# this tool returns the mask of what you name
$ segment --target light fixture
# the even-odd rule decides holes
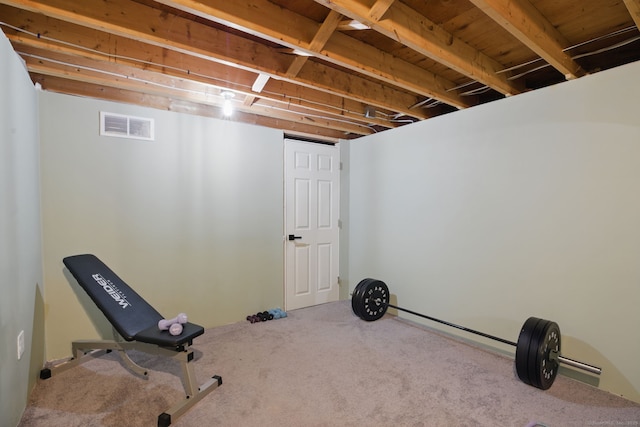
[[[223,106],[222,110],[225,117],[230,117],[233,113],[233,106],[231,100],[236,96],[233,92],[224,90],[226,91],[221,91],[221,94],[224,99]]]
[[[260,73],[256,79],[252,86],[252,91],[259,93],[261,92],[268,81],[269,79],[269,75],[264,74]]]

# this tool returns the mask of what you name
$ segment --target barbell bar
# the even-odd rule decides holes
[[[355,287],[352,297],[352,310],[357,316],[366,321],[374,321],[380,319],[389,307],[461,330],[516,347],[515,359],[516,371],[520,379],[525,383],[544,390],[548,389],[553,383],[557,374],[560,363],[598,375],[602,372],[601,368],[563,356],[560,354],[561,338],[559,326],[554,322],[534,317],[527,319],[521,329],[517,342],[510,341],[505,339],[407,309],[393,305],[389,303],[389,290],[385,282],[375,279],[368,278],[363,280]]]

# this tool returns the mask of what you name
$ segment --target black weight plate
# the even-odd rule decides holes
[[[555,322],[550,321],[546,321],[536,357],[536,385],[543,390],[550,388],[554,381],[558,372],[559,362],[557,358],[551,358],[552,351],[559,355],[560,354],[561,338],[559,327]]]
[[[385,314],[388,307],[389,299],[389,291],[387,285],[383,282],[379,280],[372,280],[363,286],[363,293],[362,304],[360,308],[361,319],[368,321],[374,321],[380,319]]]
[[[531,317],[524,324],[517,342],[516,353],[516,370],[520,379],[524,382],[535,387],[545,390],[549,388],[553,383],[557,375],[559,364],[556,358],[551,357],[551,351],[560,353],[560,349],[561,337],[558,325],[554,322],[542,319]]]
[[[353,313],[360,317],[359,311],[358,313],[360,303],[357,296],[364,283],[364,282],[369,279],[363,279],[358,283],[354,289],[351,300],[352,304],[352,309]]]
[[[533,387],[541,388],[540,381],[538,361],[538,354],[544,338],[544,333],[548,321],[540,318],[533,332],[529,347],[528,368],[530,383]]]
[[[368,278],[360,281],[354,289],[352,296],[352,311],[359,317],[361,317],[360,310],[362,303],[362,298],[361,294],[365,285],[373,279]]]
[[[516,349],[515,360],[516,371],[520,380],[531,386],[531,382],[529,374],[529,351],[533,333],[540,319],[534,317],[530,317],[524,323],[518,338]]]
[[[357,304],[358,316],[362,319],[364,319],[363,315],[365,302],[364,301],[365,295],[364,295],[366,290],[368,286],[371,282],[375,281],[375,279],[369,278],[364,280],[362,285],[358,291],[357,298]]]

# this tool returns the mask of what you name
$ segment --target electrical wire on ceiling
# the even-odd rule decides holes
[[[4,26],[18,32],[27,34],[33,37],[99,55],[107,58],[133,62],[172,70],[177,72],[195,76],[219,83],[210,85],[221,91],[228,90],[228,85],[242,88],[250,94],[251,86],[191,71],[191,70],[117,54],[108,53],[76,44],[60,40],[8,24],[0,21],[0,26]],[[201,92],[185,89],[181,89],[155,82],[116,73],[112,73],[88,67],[80,67],[74,64],[64,63],[46,58],[40,58],[35,55],[23,53],[23,55],[50,61],[61,64],[119,77],[165,88],[193,93],[201,95]],[[268,91],[264,93],[276,98],[293,101],[300,101],[334,111],[338,115],[346,113],[366,117],[365,113],[297,97]],[[565,52],[596,42],[638,30],[637,26],[630,26],[562,49]],[[593,51],[574,55],[570,59],[577,59],[606,52],[640,40],[639,35]],[[388,114],[378,111],[376,115],[377,120],[390,123],[399,123],[398,117],[406,116],[401,113]],[[408,108],[432,108],[443,103],[430,97],[413,105]],[[544,64],[508,77],[508,80],[516,80],[526,75],[543,69],[552,65],[545,62]],[[542,57],[495,72],[498,74],[513,71],[543,61]],[[485,85],[460,93],[460,96],[472,96],[488,92],[492,89]],[[305,115],[307,116],[343,122],[370,128],[358,122],[319,115]],[[479,82],[473,80],[448,89],[447,92],[456,91]],[[301,115],[305,114],[277,107],[267,107]]]
[[[536,59],[520,64],[507,68],[497,71],[496,70],[496,74],[502,74],[508,72],[533,64],[537,62],[543,61],[543,59],[541,58],[536,58]],[[547,63],[545,66],[548,65]]]
[[[75,68],[87,71],[99,73],[114,77],[138,82],[159,87],[165,89],[175,90],[198,96],[209,95],[200,91],[177,87],[147,80],[138,78],[124,74],[111,72],[98,69],[91,67],[82,66],[48,58],[28,53],[18,52],[21,56],[65,66],[71,66]],[[309,118],[313,118],[327,120],[344,123],[374,130],[371,126],[349,120],[305,113],[274,106],[262,106],[266,108],[289,113]],[[201,101],[206,103],[206,99]]]
[[[393,123],[401,123],[408,124],[415,123],[415,120],[413,120],[408,118],[406,119],[401,119],[400,118],[391,120]]]
[[[640,40],[640,36],[635,36],[619,42],[596,50],[572,56],[570,58],[574,60],[610,51],[634,42]],[[564,48],[563,51],[564,52],[592,43],[610,38],[629,32],[639,30],[634,26],[630,26],[595,38]],[[539,66],[509,77],[508,80],[514,80],[536,71],[543,69],[552,65],[546,63],[543,65]],[[502,73],[515,70],[543,60],[541,57],[533,60],[498,71],[497,73]]]
[[[345,123],[351,125],[357,126],[375,131],[373,127],[369,125],[364,125],[364,124],[343,119],[330,118],[325,116],[315,114],[311,114],[298,112],[275,106],[263,106],[263,108],[290,113],[298,114],[311,121],[313,121],[313,118],[325,120],[330,120],[336,122]]]
[[[594,51],[573,56],[572,59],[577,59],[606,52],[629,44],[638,40],[640,40],[640,36],[636,36],[622,41],[613,45],[603,48]]]
[[[412,109],[420,107],[425,108],[432,108],[442,104],[442,101],[432,98],[428,98],[415,104],[409,107],[409,109]]]
[[[577,44],[564,48],[562,52],[565,52],[592,43],[614,37],[625,33],[637,31],[639,29],[635,26],[630,26]],[[606,52],[618,48],[636,41],[640,40],[640,36],[635,36],[609,46],[589,52],[572,56],[571,59],[574,60],[593,55]],[[541,58],[537,58],[532,60],[497,71],[496,74],[501,74],[513,71],[545,60]],[[538,71],[552,65],[545,62],[544,64],[525,71],[521,73],[508,77],[509,81],[515,80],[533,72]],[[458,90],[478,82],[473,80],[446,90],[449,92]],[[482,88],[466,92],[459,95],[466,96],[485,92],[474,92],[478,90],[483,90],[486,86]]]
[[[639,30],[636,26],[630,26],[604,35],[570,46],[563,49],[563,52],[565,52],[590,43],[602,40],[616,36],[627,32]]]
[[[474,89],[461,93],[460,92],[460,96],[472,96],[480,94],[486,93],[492,90],[489,86],[485,85],[481,86],[481,87]]]
[[[108,53],[98,50],[46,36],[39,33],[35,33],[0,21],[0,26],[5,26],[19,32],[24,33],[36,38],[49,41],[80,50],[100,55],[112,59],[117,59],[169,69],[186,74],[200,77],[227,84],[232,84],[250,89],[250,85],[244,85],[191,71],[191,70],[158,63],[151,61],[142,60],[137,58],[116,54]],[[220,87],[219,89],[225,89],[225,87]]]
[[[518,79],[524,76],[533,72],[541,70],[550,66],[550,64],[546,63],[542,65],[525,71],[521,73],[513,75],[506,79],[510,81]]]
[[[459,93],[460,96],[472,96],[481,94],[486,93],[492,90],[489,86],[485,85],[480,86],[480,87],[463,92]],[[447,90],[447,92],[456,91],[463,88],[470,86],[474,84],[480,84],[477,80],[472,80],[465,83],[458,85]]]
[[[269,94],[273,97],[281,97],[286,100],[299,101],[309,104],[315,105],[327,109],[335,110],[337,114],[345,113],[357,115],[361,116],[366,119],[366,114],[363,112],[350,110],[346,108],[327,104],[299,97],[292,96],[265,90],[261,93]],[[390,120],[385,116],[389,115],[380,111],[376,111],[376,118],[380,120],[389,122]]]
[[[108,53],[76,44],[57,39],[23,29],[4,22],[0,21],[0,26],[4,26],[18,32],[27,34],[33,37],[67,46],[87,52],[99,55],[111,59],[116,59],[164,68],[186,74],[200,77],[228,85],[239,86],[246,89],[249,93],[252,86],[241,84],[228,80],[221,79],[207,75],[191,71],[191,70],[139,59],[123,55]],[[28,56],[53,62],[62,65],[71,66],[91,71],[137,81],[161,87],[195,93],[200,96],[201,92],[178,88],[121,74],[106,72],[106,71],[93,68],[79,66],[29,54],[23,52],[21,55]],[[362,115],[364,119],[365,113],[356,112],[326,104],[311,101],[297,97],[292,97],[288,95],[264,91],[264,93],[274,96],[281,96],[286,99],[302,101],[320,106],[326,108],[334,109],[338,114],[343,113]],[[344,122],[359,126],[364,126],[357,122],[350,122],[346,120],[326,116],[322,119]],[[211,85],[221,91],[228,88],[225,86]],[[304,115],[304,113],[299,113],[294,111],[282,109],[284,111],[288,111],[295,114]],[[392,122],[388,118],[380,117],[382,121]]]
[[[477,81],[476,80],[472,80],[467,82],[456,86],[448,89],[445,91],[449,92],[456,91],[460,89],[471,85],[477,83]]]
[[[152,86],[159,87],[165,89],[176,90],[199,96],[205,95],[206,96],[210,94],[190,89],[181,88],[144,79],[128,75],[80,65],[76,64],[72,64],[67,62],[53,59],[42,56],[24,52],[16,51],[23,57],[32,58],[41,61],[50,62],[59,65],[68,66],[73,68],[107,75],[109,76],[142,83]]]

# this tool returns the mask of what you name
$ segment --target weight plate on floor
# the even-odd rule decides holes
[[[545,390],[551,387],[558,372],[559,365],[559,361],[557,357],[560,353],[561,337],[559,327],[555,322],[549,321],[545,321],[543,332],[539,345],[536,360],[536,379],[537,387]]]
[[[362,297],[360,300],[359,311],[361,319],[368,321],[374,321],[380,319],[385,314],[388,307],[389,299],[389,291],[387,286],[384,282],[374,279],[364,285],[362,289]]]
[[[368,285],[376,279],[368,278],[361,281],[361,286],[360,286],[356,295],[356,314],[362,319],[362,313],[364,302],[364,293]]]
[[[537,364],[537,357],[543,338],[545,326],[547,321],[543,319],[539,319],[531,336],[531,340],[529,346],[528,368],[530,384],[535,387],[540,388],[539,381],[539,368]]]
[[[361,305],[362,307],[362,298],[361,293],[366,283],[374,279],[367,278],[360,281],[353,291],[352,298],[352,311],[359,317],[361,317],[360,310]]]
[[[557,374],[559,363],[557,358],[552,355],[553,351],[556,355],[560,354],[560,345],[561,337],[558,325],[554,322],[534,317],[530,317],[524,324],[519,336],[516,348],[516,370],[519,377],[525,383],[544,390],[548,389],[553,383]]]
[[[516,372],[521,381],[527,384],[531,385],[531,382],[529,374],[529,350],[532,339],[532,335],[540,319],[533,317],[531,317],[525,321],[518,338],[516,349],[515,360]]]

